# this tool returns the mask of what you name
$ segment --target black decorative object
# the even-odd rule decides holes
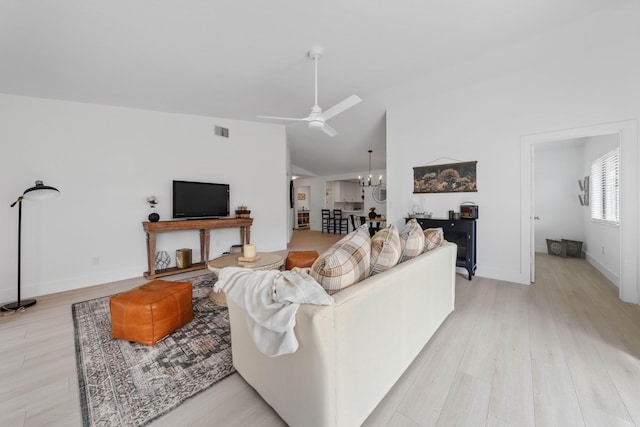
[[[149,221],[152,222],[158,222],[160,218],[159,214],[153,210],[148,216]]]

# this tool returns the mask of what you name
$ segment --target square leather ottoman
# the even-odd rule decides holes
[[[110,300],[110,306],[112,329],[112,338],[124,339],[147,345],[153,345],[163,338],[193,319],[192,296],[192,284],[188,282],[174,282],[159,280],[155,280],[141,286],[114,296]]]
[[[313,263],[319,256],[317,251],[292,251],[288,253],[286,260],[285,265],[286,270],[290,270],[296,267],[305,268],[312,267]]]

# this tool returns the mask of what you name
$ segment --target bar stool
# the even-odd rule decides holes
[[[350,216],[349,214],[351,224],[352,226],[353,231],[355,231],[357,227],[355,220],[356,216],[352,214]]]
[[[328,209],[323,209],[321,210],[322,216],[322,227],[321,231],[323,232],[326,230],[328,233],[332,231],[333,222],[333,218],[331,216],[331,211]]]
[[[334,233],[338,231],[341,235],[342,234],[343,226],[344,223],[344,229],[348,234],[348,218],[344,217],[342,217],[342,210],[338,209],[334,209],[333,212],[334,229]]]
[[[374,229],[372,228],[373,224],[372,223],[367,221],[367,217],[363,216],[361,216],[359,217],[360,221],[361,226],[362,225],[367,224],[367,225],[369,229],[370,236],[373,236],[375,233]]]

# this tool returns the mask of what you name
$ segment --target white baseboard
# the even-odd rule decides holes
[[[587,252],[585,252],[585,259],[600,272],[617,287],[620,288],[620,279],[619,274],[611,270],[607,267],[601,263]]]
[[[535,248],[535,252],[538,253],[547,253],[548,251],[548,249],[546,245],[541,245],[543,246],[536,246]]]
[[[503,269],[494,269],[488,268],[478,267],[476,271],[476,276],[509,282],[527,285],[531,284],[530,278],[519,271]],[[464,273],[465,276],[469,276],[466,273],[466,269],[458,267],[459,272]]]

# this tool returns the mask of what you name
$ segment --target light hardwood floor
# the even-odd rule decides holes
[[[617,298],[617,290],[584,260],[539,255],[537,259],[536,284],[525,286],[477,277],[471,282],[457,275],[455,310],[366,422],[367,426],[640,426],[640,307],[622,302]],[[71,308],[72,303],[115,293],[144,282],[143,277],[41,297],[37,305],[24,312],[0,317],[0,426],[81,426]],[[238,374],[234,374],[155,422],[152,426],[280,426],[285,424]],[[310,231],[295,232],[291,249],[322,251],[341,237]],[[177,280],[189,275],[170,277]]]

